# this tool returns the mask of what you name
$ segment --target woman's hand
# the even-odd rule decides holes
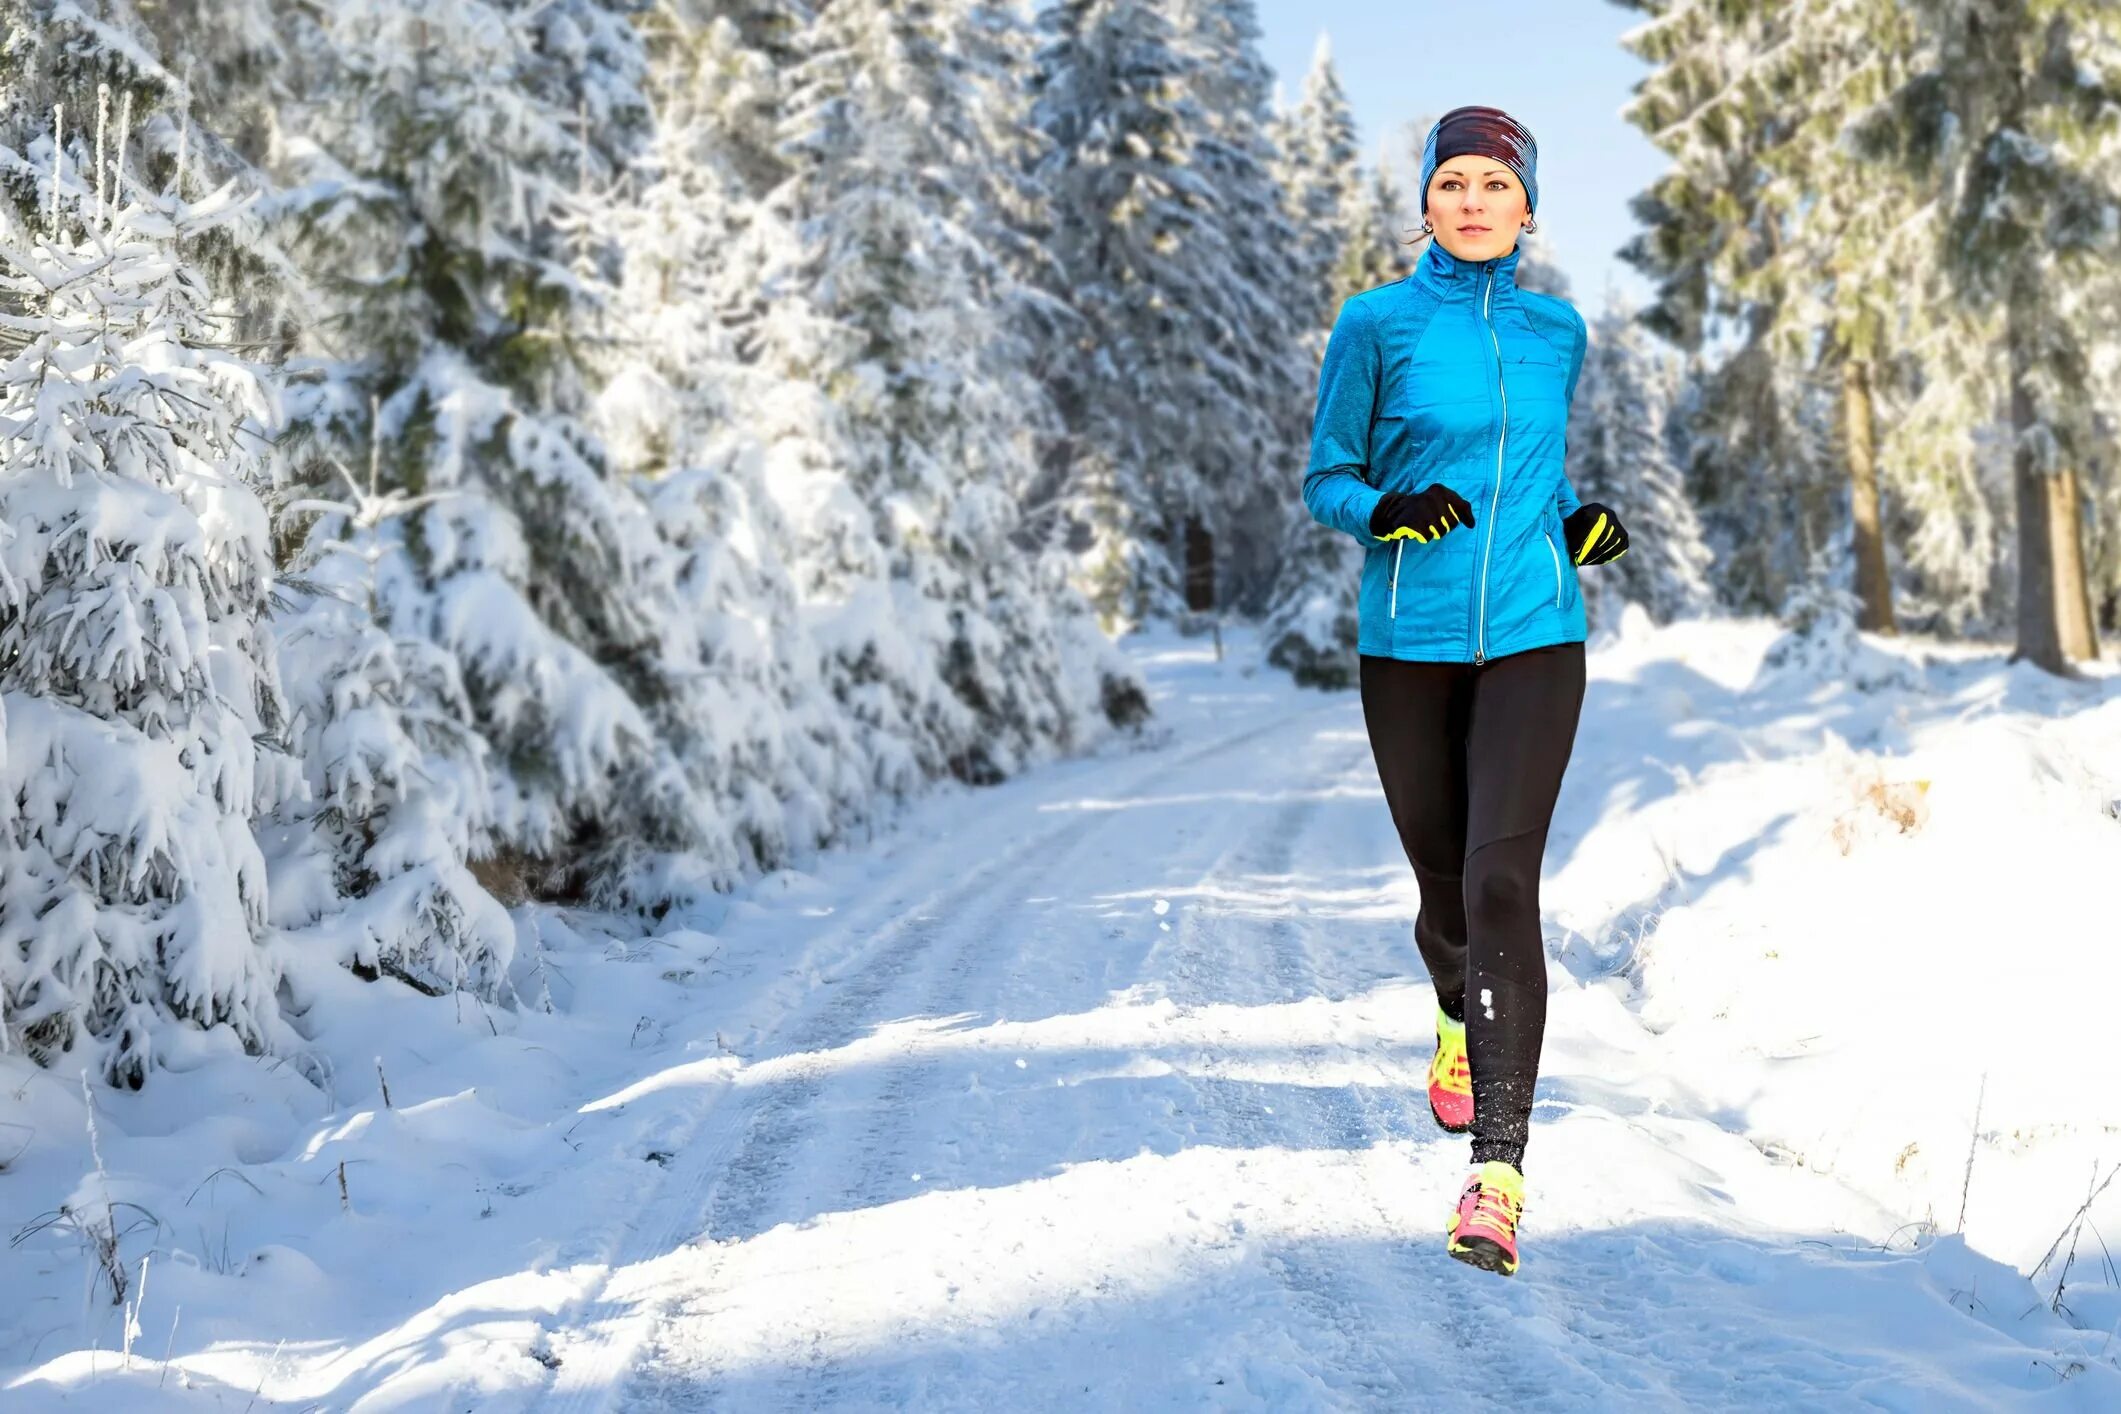
[[[1614,513],[1602,504],[1586,502],[1564,520],[1564,529],[1573,563],[1579,566],[1600,565],[1619,558],[1628,549],[1629,537]]]
[[[1471,527],[1474,520],[1469,502],[1447,487],[1438,482],[1412,494],[1389,492],[1383,494],[1370,520],[1371,535],[1381,540],[1410,538],[1418,542],[1429,541],[1460,525]]]

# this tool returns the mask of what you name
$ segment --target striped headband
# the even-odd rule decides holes
[[[1527,193],[1528,211],[1536,212],[1537,192],[1536,168],[1537,146],[1527,127],[1498,108],[1474,105],[1458,107],[1445,114],[1432,126],[1424,143],[1420,181],[1422,213],[1426,214],[1429,184],[1439,164],[1461,155],[1473,154],[1489,156],[1502,161],[1519,179]]]

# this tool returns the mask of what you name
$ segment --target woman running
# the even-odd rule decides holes
[[[1565,427],[1587,340],[1584,321],[1566,301],[1515,287],[1519,232],[1535,229],[1536,147],[1528,130],[1501,110],[1473,105],[1447,112],[1426,135],[1422,175],[1423,234],[1434,237],[1410,275],[1344,302],[1323,359],[1304,499],[1314,520],[1355,536],[1366,548],[1359,593],[1360,690],[1365,721],[1387,804],[1419,886],[1415,937],[1439,998],[1429,1103],[1440,1127],[1472,1136],[1473,1166],[1446,1227],[1449,1253],[1505,1276],[1517,1270],[1523,1160],[1544,1029],[1547,988],[1538,889],[1544,844],[1584,698],[1586,619],[1576,571],[1624,554],[1629,537],[1609,508],[1579,501],[1564,472]]]

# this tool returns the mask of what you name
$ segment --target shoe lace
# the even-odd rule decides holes
[[[1474,1215],[1476,1221],[1484,1217],[1494,1222],[1505,1232],[1513,1234],[1521,1208],[1521,1202],[1514,1199],[1502,1189],[1482,1185],[1475,1196]]]
[[[1441,1047],[1437,1052],[1432,1064],[1432,1072],[1452,1082],[1470,1084],[1470,1073],[1468,1053],[1464,1048]]]

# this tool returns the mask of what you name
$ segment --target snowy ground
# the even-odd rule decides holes
[[[1766,663],[1776,630],[1757,623],[1641,626],[1596,647],[1584,722],[1546,859],[1552,1000],[1517,1278],[1504,1280],[1446,1260],[1440,1230],[1467,1148],[1432,1128],[1421,1096],[1432,1006],[1409,931],[1415,892],[1380,801],[1355,697],[1295,691],[1240,638],[1220,665],[1194,640],[1136,645],[1159,699],[1158,739],[988,790],[940,793],[875,845],[762,881],[717,917],[624,941],[566,914],[525,915],[525,1010],[496,1012],[305,968],[317,1050],[277,1068],[206,1052],[137,1096],[95,1095],[102,1175],[90,1170],[79,1086],[0,1057],[0,1213],[19,1240],[0,1260],[0,1403],[11,1409],[1462,1408],[1475,1399],[1549,1407],[2121,1407],[2121,1286],[2096,1229],[2121,1231],[2121,1183],[2073,1223],[2093,1178],[2121,1161],[2121,1075],[2110,1037],[2121,986],[2121,671],[2063,685],[1986,653],[1922,643]],[[113,1212],[132,1292],[114,1308],[88,1243]]]

